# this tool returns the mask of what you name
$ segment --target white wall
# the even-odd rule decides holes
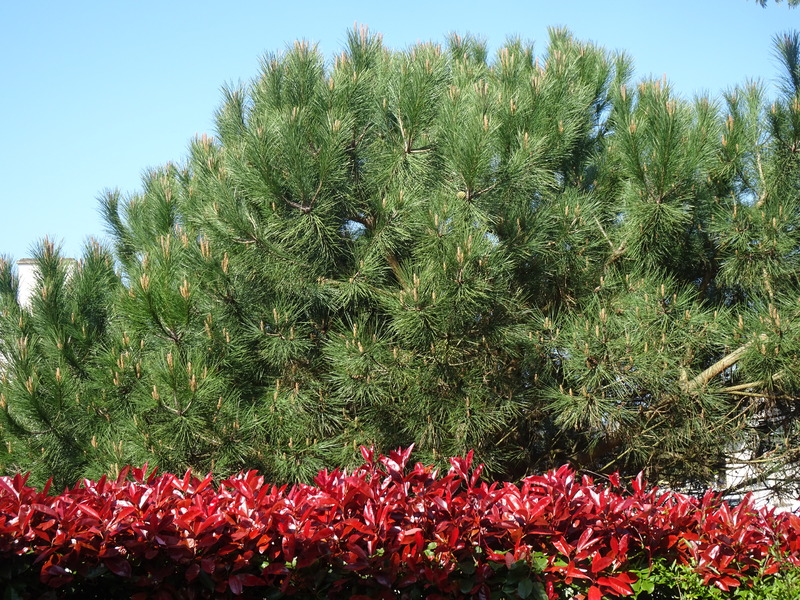
[[[18,302],[24,307],[29,307],[36,281],[37,260],[29,258],[25,258],[17,261],[17,269],[19,285],[18,292]]]

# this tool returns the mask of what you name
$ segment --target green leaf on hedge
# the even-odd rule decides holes
[[[458,564],[461,572],[466,575],[471,575],[475,573],[476,567],[474,561],[465,561]]]
[[[472,590],[474,583],[471,579],[459,579],[459,588],[462,593],[467,594]]]

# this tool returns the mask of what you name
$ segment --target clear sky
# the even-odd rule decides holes
[[[105,228],[97,209],[97,197],[104,189],[117,188],[128,194],[138,189],[142,171],[171,160],[180,163],[194,134],[214,131],[213,118],[224,84],[249,80],[257,74],[260,56],[281,50],[298,37],[315,41],[327,57],[342,49],[347,29],[357,22],[383,34],[385,44],[401,50],[418,41],[443,41],[448,32],[471,33],[484,37],[493,51],[511,34],[535,41],[537,54],[545,51],[548,26],[568,26],[578,38],[630,53],[637,67],[637,77],[666,75],[677,92],[688,97],[707,91],[713,96],[749,78],[772,84],[779,73],[771,46],[774,34],[800,27],[800,9],[789,9],[785,3],[762,8],[753,0],[618,0],[516,0],[474,2],[470,0],[318,1],[93,0],[0,0],[0,254],[16,259],[28,256],[34,243],[45,235],[63,244],[63,254],[78,257],[88,237],[105,238]]]

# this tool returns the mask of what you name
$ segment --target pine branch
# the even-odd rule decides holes
[[[627,244],[624,240],[616,249],[614,249],[611,255],[607,260],[605,265],[611,265],[626,254],[627,250]]]
[[[761,191],[755,206],[761,209],[767,197],[767,189],[766,180],[763,169],[762,164],[761,155],[761,151],[759,147],[755,151],[756,163],[758,171],[761,184]]]
[[[407,282],[402,273],[402,270],[399,263],[394,255],[390,253],[386,257],[392,271],[398,281],[404,288],[408,287]]]
[[[314,205],[318,198],[323,186],[323,181],[321,178],[315,192],[309,203],[309,204],[298,203],[290,200],[284,196],[284,200],[287,205],[298,210],[304,214],[308,214],[312,212]]]
[[[603,236],[606,239],[613,253],[614,250],[614,245],[597,217],[598,216],[594,216],[594,220]]]
[[[745,390],[752,388],[766,385],[770,383],[781,379],[782,375],[781,373],[777,373],[768,379],[731,386],[722,389],[721,391],[727,393],[737,392]]]
[[[684,392],[691,394],[696,394],[699,388],[704,387],[711,380],[718,375],[738,362],[754,342],[751,340],[727,355],[715,363],[691,380],[682,385]],[[766,334],[761,334],[760,338],[762,341],[767,339]]]

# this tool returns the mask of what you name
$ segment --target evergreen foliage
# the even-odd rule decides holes
[[[620,470],[678,482],[714,480],[740,447],[768,471],[796,461],[800,342],[800,38],[793,32],[775,40],[785,73],[778,99],[770,102],[756,82],[731,89],[721,101],[676,98],[666,81],[631,82],[631,59],[574,39],[567,30],[553,29],[543,56],[522,40],[510,39],[490,61],[484,41],[468,35],[394,52],[365,29],[356,29],[331,65],[305,41],[263,60],[260,76],[248,85],[225,90],[215,136],[194,139],[187,160],[148,172],[141,191],[125,198],[113,190],[101,199],[114,250],[91,246],[71,273],[49,242],[39,248],[40,282],[30,310],[17,304],[15,274],[8,260],[0,267],[0,353],[6,362],[0,392],[0,462],[4,471],[32,469],[39,482],[53,474],[59,484],[149,461],[167,469],[230,472],[247,467],[281,480],[307,480],[324,466],[354,464],[359,444],[387,449],[414,443],[421,460],[434,462],[473,449],[492,475],[512,477],[567,461],[593,471]]]
[[[786,4],[790,7],[796,7],[800,4],[800,0],[788,0]],[[756,0],[762,7],[766,7],[767,5],[767,0]],[[775,0],[776,4],[780,4],[783,0]]]

